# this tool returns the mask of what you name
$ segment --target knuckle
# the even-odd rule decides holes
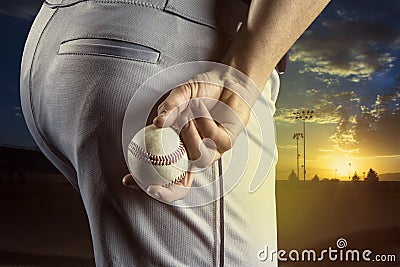
[[[190,99],[192,95],[193,88],[194,86],[192,82],[190,82],[181,85],[174,89],[175,90],[173,91],[182,96],[184,96],[185,99]]]
[[[219,144],[217,148],[218,150],[221,154],[226,152],[232,148],[232,143],[230,142],[225,143]]]
[[[217,136],[217,129],[214,128],[216,127],[204,127],[204,133],[205,137],[209,138],[215,141],[215,140]]]
[[[229,150],[229,148],[222,146],[218,146],[217,148],[218,152],[222,154]]]

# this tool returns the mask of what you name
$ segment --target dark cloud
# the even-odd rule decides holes
[[[398,144],[400,128],[400,88],[395,88],[389,93],[377,95],[373,105],[366,105],[367,99],[361,97],[353,91],[341,91],[337,92],[333,91],[328,92],[319,90],[309,90],[313,93],[308,95],[311,105],[302,109],[307,109],[311,108],[315,111],[314,116],[309,122],[320,124],[336,124],[336,131],[328,138],[333,144],[334,150],[355,155],[371,156],[394,155],[398,155],[400,146]],[[292,113],[298,111],[298,108],[279,108],[274,119],[279,123],[297,123]]]
[[[39,10],[44,0],[5,0],[0,3],[0,14],[4,14],[10,16],[12,16],[27,20],[32,20]]]
[[[353,128],[356,120],[356,115],[359,111],[359,105],[360,99],[354,91],[341,91],[339,92],[331,92],[327,94],[317,93],[315,96],[314,105],[316,122],[320,124],[325,123],[333,123],[337,124],[335,133],[330,138],[331,142],[333,142],[335,149],[344,152],[358,152],[358,143],[355,137]]]
[[[334,114],[338,119],[336,132],[329,138],[334,144],[334,148],[342,152],[357,153],[368,156],[387,155],[395,155],[399,154],[398,135],[400,131],[400,89],[394,89],[392,92],[376,96],[375,103],[370,107],[363,105],[362,100],[356,93],[347,91],[320,96],[315,105],[317,109],[316,116],[328,117],[326,114]]]
[[[359,103],[360,99],[355,93],[354,91],[327,92],[321,90],[311,89],[305,91],[305,95],[311,98],[308,107],[296,108],[288,108],[282,107],[277,110],[274,117],[277,122],[286,122],[293,123],[297,122],[293,113],[302,110],[306,110],[310,109],[314,111],[314,117],[308,121],[319,124],[337,124],[342,125],[338,128],[341,132],[345,132],[347,128],[345,125],[347,121],[353,120],[352,116],[356,113],[359,109],[356,103]]]
[[[291,59],[295,61],[304,62],[304,67],[302,71],[317,74],[327,82],[331,82],[331,76],[341,77],[356,82],[363,80],[370,79],[373,73],[393,68],[400,51],[400,7],[396,1],[375,1],[371,0],[363,1],[333,1],[318,20],[294,47]]]
[[[375,103],[368,108],[362,100],[354,91],[344,91],[336,93],[325,94],[325,95],[320,94],[316,96],[315,107],[316,111],[315,116],[322,118],[336,118],[337,127],[335,133],[329,138],[333,143],[336,150],[343,152],[359,154],[366,156],[395,155],[399,154],[399,147],[398,143],[400,128],[400,90],[398,88],[389,93],[378,95],[376,97]]]
[[[372,154],[376,153],[384,155],[389,154],[398,154],[400,146],[398,142],[400,130],[400,89],[393,90],[393,92],[377,96],[375,104],[370,108],[362,106],[362,113],[357,118],[357,120],[354,126],[354,133],[356,138],[366,154]]]

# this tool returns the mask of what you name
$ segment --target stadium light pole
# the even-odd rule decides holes
[[[348,176],[350,182],[351,179],[351,163],[348,163],[349,167],[349,175]]]
[[[304,169],[303,176],[304,182],[306,179],[306,120],[312,119],[314,115],[314,111],[312,110],[306,110],[308,111],[303,110],[299,112],[294,112],[293,115],[295,115],[295,119],[303,121],[303,163]]]
[[[303,138],[303,133],[294,133],[293,139],[296,139],[296,147],[297,155],[296,153],[297,165],[297,178],[300,179],[299,174],[300,176],[299,171],[299,156],[300,158],[298,143],[299,145],[299,139],[302,138]]]

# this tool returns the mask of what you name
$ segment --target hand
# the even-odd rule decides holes
[[[192,162],[190,171],[185,178],[179,183],[166,187],[158,185],[151,185],[146,189],[147,193],[164,202],[172,202],[184,198],[189,192],[194,176],[194,170],[205,168],[220,158],[222,154],[231,148],[237,136],[243,129],[249,120],[251,107],[258,97],[260,91],[253,92],[238,82],[236,78],[231,75],[222,75],[217,72],[208,72],[197,75],[188,82],[173,89],[168,96],[158,107],[158,115],[152,122],[158,127],[173,127],[180,130],[180,136],[186,148],[189,158]],[[126,175],[123,180],[124,185],[139,189],[131,175]],[[234,93],[230,88],[236,88]]]
[[[182,199],[189,193],[190,187],[193,180],[194,173],[188,173],[185,178],[180,181],[180,182],[167,187],[158,186],[154,185],[146,189],[147,193],[155,198],[160,200],[164,202],[171,203],[177,200]],[[141,189],[134,179],[131,174],[126,174],[121,182],[126,186],[136,190],[141,190]],[[165,190],[160,191],[160,187]]]

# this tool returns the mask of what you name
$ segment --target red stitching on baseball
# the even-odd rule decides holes
[[[169,165],[174,164],[180,160],[181,160],[183,156],[186,152],[186,150],[183,143],[180,141],[179,145],[176,151],[167,155],[155,155],[147,152],[142,148],[134,142],[129,144],[128,149],[133,155],[135,157],[139,159],[152,164],[152,165],[165,166]]]
[[[166,184],[162,185],[164,187],[168,187],[172,185],[173,184],[175,184],[181,182],[182,179],[186,177],[186,172],[181,173],[175,180],[174,180]]]

